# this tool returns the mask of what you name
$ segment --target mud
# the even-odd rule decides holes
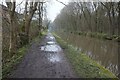
[[[47,35],[43,37],[42,41],[38,43],[33,43],[29,49],[27,53],[20,64],[18,65],[16,69],[12,72],[11,73],[9,77],[12,78],[75,78],[77,77],[71,66],[69,62],[65,56],[64,52],[63,51],[59,45],[56,41],[54,35],[53,37],[51,33],[48,33]]]

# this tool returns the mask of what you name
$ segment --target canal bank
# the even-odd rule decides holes
[[[102,66],[95,61],[90,58],[85,54],[76,50],[76,48],[75,48],[71,45],[70,45],[66,42],[60,38],[60,37],[55,34],[53,35],[55,36],[57,41],[60,45],[64,51],[64,52],[66,56],[66,58],[67,56],[72,65],[75,71],[78,75],[83,77],[84,78],[111,78],[115,79],[116,77],[114,74],[107,69]]]
[[[66,33],[56,33],[59,34],[60,37],[69,44],[74,46],[75,48],[81,52],[85,53],[87,55],[92,59],[96,61],[101,65],[108,69],[117,76],[118,76],[119,73],[118,68],[118,61],[119,47],[120,45],[118,45],[118,42],[110,40],[106,40],[95,38],[90,37],[81,35],[78,35]]]

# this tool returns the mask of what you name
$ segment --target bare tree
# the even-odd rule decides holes
[[[120,16],[118,16],[119,11],[118,13],[117,9],[118,11],[117,2],[95,2],[91,3],[87,2],[81,2],[77,1],[79,2],[71,2],[62,9],[60,14],[56,18],[54,21],[54,24],[58,27],[56,28],[63,30],[61,31],[65,30],[67,32],[72,32],[74,31],[76,33],[80,32],[85,33],[85,34],[90,32],[91,36],[92,35],[96,34],[95,35],[99,34],[103,35],[101,34],[107,35],[106,39],[112,39],[112,36],[117,35],[117,22],[119,26],[119,20],[116,19]],[[60,31],[59,29],[58,31]]]
[[[26,0],[25,6],[25,10],[24,13],[25,11],[24,16],[24,22],[23,31],[25,32],[26,38],[26,43],[29,43],[29,33],[30,25],[32,18],[34,14],[37,9],[38,2],[30,2],[30,3],[29,11],[27,7],[28,7],[28,1]]]
[[[118,3],[118,14],[119,12],[118,19],[118,30],[120,30],[120,0]],[[120,32],[118,31],[119,32],[118,34],[120,37]],[[119,74],[119,76],[120,76],[120,75]]]
[[[7,2],[7,0],[6,1],[6,3],[9,11],[10,19],[9,21],[10,25],[10,39],[9,52],[12,53],[16,53],[17,43],[16,45],[17,41],[17,34],[16,30],[17,30],[16,24],[15,20],[16,22],[15,14],[16,2],[15,1],[13,2]]]

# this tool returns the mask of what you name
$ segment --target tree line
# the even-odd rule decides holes
[[[8,56],[13,56],[17,51],[17,50],[30,42],[34,37],[38,36],[41,31],[43,28],[42,24],[43,16],[44,7],[43,5],[45,2],[44,1],[40,2],[30,1],[28,0],[22,1],[26,4],[23,7],[23,11],[24,12],[20,13],[16,11],[17,6],[21,4],[22,2],[21,3],[17,5],[17,1],[15,0],[12,3],[12,0],[9,0],[9,2],[6,0],[5,4],[8,6],[1,5],[2,7],[2,20],[3,34],[2,32],[3,36],[3,41],[2,46],[3,44],[3,48],[2,50],[4,54],[3,55],[3,59],[6,54],[7,57],[7,53],[11,54]]]
[[[60,13],[56,18],[53,23],[55,30],[56,31],[61,32],[59,31],[68,32],[74,33],[81,34],[83,33],[87,35],[92,34],[99,34],[107,36],[109,38],[116,37],[114,38],[119,38],[118,35],[119,37],[120,23],[120,2],[81,2],[77,1],[73,2],[73,1],[71,2],[62,9]]]

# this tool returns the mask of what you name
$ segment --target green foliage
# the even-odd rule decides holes
[[[2,68],[2,72],[3,78],[9,75],[9,73],[13,68],[16,64],[20,62],[26,51],[28,46],[27,45],[23,47],[18,50],[16,54],[14,54],[11,58],[7,58],[5,62],[4,62],[2,66],[4,66]],[[9,54],[8,55],[9,57]]]
[[[47,34],[47,30],[45,30],[41,32],[41,35],[46,35]]]
[[[30,44],[26,45],[22,46],[24,47],[18,49],[17,53],[12,56],[13,57],[9,57],[11,54],[8,53],[8,51],[4,51],[4,55],[5,54],[7,55],[2,57],[4,58],[3,62],[4,60],[2,67],[3,65],[2,70],[2,72],[3,78],[7,77],[12,70],[16,68],[15,67],[19,62],[20,64],[20,62],[26,53],[27,49],[29,48]],[[46,34],[48,33],[43,31],[40,33],[42,35],[39,35],[31,41],[31,43],[34,42],[39,42],[41,38],[41,36],[45,35]]]

